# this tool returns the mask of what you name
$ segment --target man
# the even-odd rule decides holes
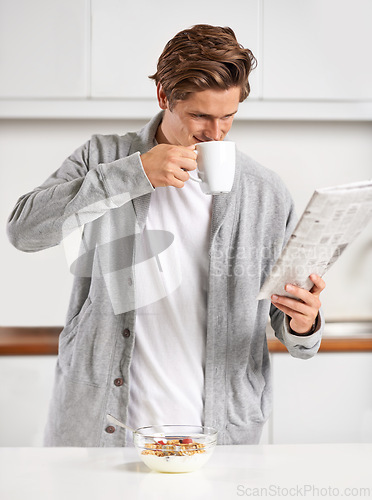
[[[322,323],[319,296],[325,284],[319,276],[311,276],[314,286],[310,292],[288,285],[288,289],[295,298],[272,296],[272,303],[256,300],[259,289],[294,228],[295,220],[292,199],[277,176],[238,151],[234,185],[231,193],[212,196],[204,195],[196,183],[188,182],[189,172],[196,168],[195,143],[225,139],[240,104],[249,94],[248,75],[255,65],[254,55],[238,43],[231,29],[199,24],[176,35],[166,46],[159,60],[155,80],[161,113],[139,132],[118,136],[95,136],[71,155],[43,185],[20,198],[9,220],[8,233],[14,245],[24,251],[35,251],[68,241],[77,231],[81,238],[80,250],[71,267],[75,277],[66,325],[60,337],[55,384],[44,443],[53,446],[120,446],[132,443],[123,430],[109,424],[105,415],[110,413],[133,427],[164,423],[206,425],[218,428],[220,444],[257,443],[270,410],[271,398],[270,371],[265,329],[269,311],[275,333],[294,357],[308,358],[316,353],[320,343]]]

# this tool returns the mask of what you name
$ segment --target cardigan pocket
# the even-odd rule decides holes
[[[92,345],[95,345],[95,341],[97,329],[96,322],[94,319],[94,310],[93,303],[88,296],[79,313],[65,327],[60,336],[59,343],[58,362],[63,374],[73,382],[98,386],[102,385],[102,372],[97,365]]]
[[[88,297],[85,302],[79,314],[70,322],[62,333],[60,338],[59,351],[59,365],[64,376],[68,378],[71,382],[98,387],[105,387],[112,360],[112,355],[117,333],[117,326],[113,323],[111,314],[102,312],[102,307],[97,307],[97,304]]]
[[[92,304],[90,297],[88,296],[83,304],[83,305],[78,314],[77,314],[66,324],[59,337],[59,346],[58,350],[59,358],[61,358],[61,356],[64,351],[64,346],[70,343],[73,339],[76,332],[77,325],[84,319],[85,314]]]

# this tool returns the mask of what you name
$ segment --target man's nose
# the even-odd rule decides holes
[[[205,135],[207,136],[209,140],[219,141],[222,137],[220,122],[218,119],[215,119],[210,122],[206,131],[205,130]]]

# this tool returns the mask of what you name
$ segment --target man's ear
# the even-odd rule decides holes
[[[168,109],[168,101],[164,91],[160,82],[157,85],[157,97],[159,105],[160,108],[164,110],[167,109]]]

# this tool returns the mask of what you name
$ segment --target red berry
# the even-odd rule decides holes
[[[183,445],[184,444],[189,444],[193,443],[193,440],[190,438],[185,438],[181,441]]]
[[[163,445],[167,444],[165,442],[161,440],[162,441],[158,441],[158,444]]]

